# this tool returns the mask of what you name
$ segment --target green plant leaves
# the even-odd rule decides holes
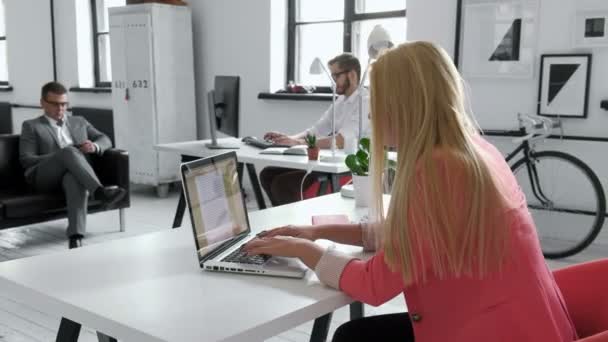
[[[316,136],[311,134],[307,133],[305,137],[305,141],[309,149],[310,148],[315,148],[316,146]]]
[[[368,154],[370,150],[370,140],[371,139],[363,137],[365,138],[361,138],[360,142],[359,143],[359,149],[362,150],[366,151]]]
[[[345,163],[354,175],[364,176],[368,174],[366,172],[359,163],[359,161],[356,155],[352,154],[351,154],[346,157],[345,162]]]
[[[351,154],[346,157],[345,162],[346,166],[350,169],[353,174],[360,176],[367,176],[369,172],[370,144],[370,138],[362,138],[359,142],[359,149],[355,154]],[[386,166],[390,169],[396,170],[397,166],[396,161],[388,159],[388,154],[385,150],[384,157],[386,161]]]

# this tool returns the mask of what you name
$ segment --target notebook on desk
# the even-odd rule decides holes
[[[347,215],[314,215],[316,216],[312,216],[312,225],[338,224],[347,224],[351,223]]]
[[[305,145],[294,145],[296,146],[286,147],[270,147],[260,151],[260,154],[287,155],[299,155],[306,156],[307,154],[307,146]]]

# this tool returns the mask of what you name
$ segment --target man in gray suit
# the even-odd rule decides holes
[[[86,229],[87,201],[89,193],[108,205],[114,204],[124,197],[125,190],[116,186],[102,186],[89,162],[89,154],[101,154],[111,146],[111,140],[82,117],[64,115],[68,106],[67,89],[58,82],[50,82],[42,87],[40,102],[45,115],[23,122],[20,140],[20,161],[25,170],[25,179],[36,191],[47,192],[62,190],[66,197],[68,216],[67,234],[70,239],[69,248],[81,247],[83,235]]]

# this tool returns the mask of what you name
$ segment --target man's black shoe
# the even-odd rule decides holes
[[[125,189],[121,188],[117,186],[108,186],[104,187],[100,187],[96,190],[94,194],[94,198],[103,202],[106,207],[111,207],[121,200],[125,196],[126,192]]]
[[[82,240],[83,236],[79,234],[74,234],[69,237],[69,249],[78,248],[78,247],[82,247]]]

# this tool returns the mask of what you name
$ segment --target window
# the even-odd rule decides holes
[[[91,0],[93,33],[94,66],[95,84],[96,87],[111,87],[111,62],[108,13],[108,8],[126,5],[126,0]]]
[[[5,23],[5,14],[4,1],[0,0],[0,86],[9,86],[8,77],[7,50],[6,38]]]
[[[288,80],[293,80],[297,83],[308,85],[327,86],[331,84],[326,75],[313,75],[309,74],[309,68],[314,58],[318,57],[325,63],[342,52],[351,52],[360,59],[363,71],[368,64],[367,39],[374,26],[380,23],[389,33],[394,44],[405,42],[406,36],[406,0],[288,0],[288,59],[287,72]]]

